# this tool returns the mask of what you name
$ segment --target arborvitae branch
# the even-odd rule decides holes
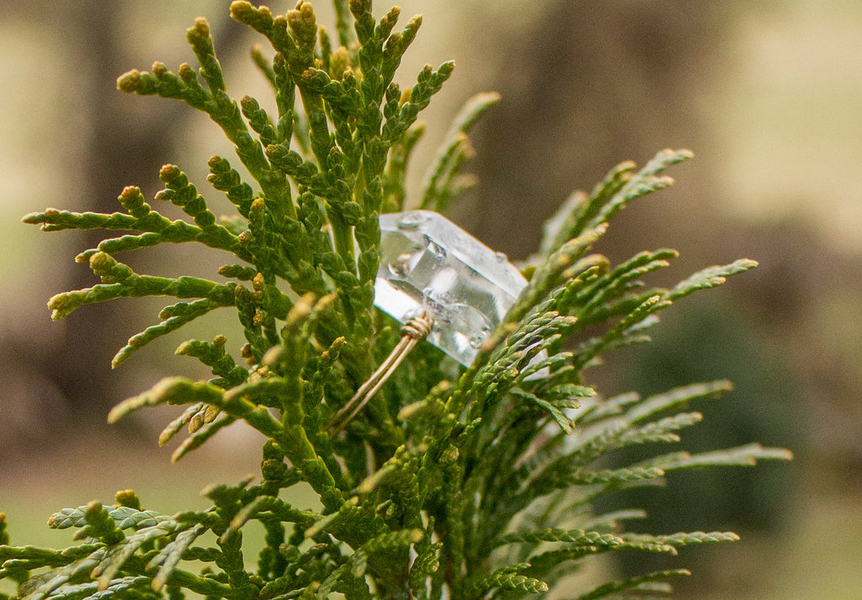
[[[635,577],[620,581],[610,582],[600,586],[592,591],[577,597],[576,600],[597,600],[612,594],[630,589],[635,590],[643,590],[647,589],[644,584],[663,581],[673,578],[691,575],[690,571],[683,569],[660,571],[641,576]]]
[[[483,93],[475,96],[467,102],[456,117],[443,143],[431,168],[426,172],[423,197],[420,207],[424,209],[431,209],[443,212],[452,200],[454,195],[453,184],[463,162],[471,157],[472,151],[467,134],[474,124],[485,111],[501,99],[498,93]]]
[[[632,534],[625,531],[625,521],[646,515],[633,509],[595,516],[588,509],[598,497],[630,485],[657,485],[668,471],[711,466],[748,466],[759,460],[789,459],[788,451],[751,444],[719,451],[661,453],[632,465],[607,465],[604,456],[634,445],[679,443],[682,431],[702,420],[688,405],[730,391],[727,381],[685,386],[642,399],[635,392],[606,398],[590,386],[584,372],[612,349],[648,341],[644,331],[658,322],[657,312],[697,290],[712,288],[757,264],[746,259],[700,271],[670,289],[650,288],[642,281],[677,257],[674,250],[644,251],[617,265],[592,250],[614,215],[633,200],[672,184],[664,169],[691,156],[689,151],[662,151],[640,171],[629,161],[616,166],[590,193],[575,192],[547,223],[542,243],[523,271],[529,280],[500,325],[487,337],[471,367],[461,370],[429,343],[420,343],[342,433],[334,434],[328,423],[399,342],[398,324],[373,307],[383,238],[379,215],[412,206],[442,210],[475,180],[459,172],[473,151],[466,135],[479,116],[499,99],[496,94],[478,94],[458,114],[426,174],[422,198],[408,200],[406,169],[425,128],[416,119],[452,73],[453,63],[422,69],[412,87],[401,91],[394,76],[422,21],[415,16],[398,30],[399,9],[374,17],[371,0],[334,0],[334,34],[320,25],[310,2],[302,0],[283,16],[243,1],[231,2],[230,17],[265,36],[276,54],[269,60],[257,45],[251,57],[274,91],[274,113],[252,97],[230,98],[207,21],[198,18],[186,34],[200,69],[182,63],[175,74],[157,61],[150,72],[129,71],[116,82],[121,91],[177,99],[210,116],[234,145],[250,181],[221,156],[209,158],[207,181],[235,207],[236,214],[217,220],[204,194],[173,164],[158,172],[165,188],[155,196],[182,209],[186,219],[168,220],[145,202],[139,187],[126,187],[118,198],[125,212],[106,214],[49,209],[23,218],[44,230],[97,229],[125,232],[79,254],[102,283],[57,295],[48,302],[56,320],[87,304],[125,297],[168,296],[178,299],[159,313],[160,322],[133,336],[114,358],[115,366],[146,344],[217,308],[233,307],[243,331],[238,365],[225,336],[183,342],[175,353],[199,359],[213,374],[207,382],[172,376],[118,405],[108,414],[111,422],[148,405],[184,406],[158,437],[165,445],[185,426],[190,434],[172,453],[177,461],[238,420],[265,436],[259,484],[211,485],[204,493],[213,506],[169,516],[145,509],[131,490],[118,493],[113,508],[96,503],[52,515],[52,528],[77,527],[76,544],[62,551],[11,545],[0,513],[0,577],[19,584],[18,597],[29,600],[184,599],[185,592],[234,600],[320,599],[336,593],[351,599],[519,598],[548,591],[587,556],[632,549],[673,554],[680,545],[736,540],[735,533]],[[231,255],[214,279],[138,275],[115,254],[165,243],[196,242]],[[677,569],[609,583],[580,595],[579,600],[591,600],[626,591],[667,591],[666,580],[688,572]],[[242,528],[262,525],[266,537],[254,572],[246,568]],[[301,482],[316,493],[322,510],[303,510],[280,499],[280,492]],[[206,561],[205,569],[183,568],[185,561]]]

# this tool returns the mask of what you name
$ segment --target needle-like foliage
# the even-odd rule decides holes
[[[128,296],[172,296],[156,324],[131,337],[114,358],[114,367],[151,342],[218,308],[234,309],[246,335],[241,345],[223,336],[183,342],[176,353],[201,360],[214,374],[207,382],[172,376],[114,407],[108,418],[112,422],[148,405],[170,404],[184,408],[158,439],[163,445],[186,427],[189,434],[172,456],[177,461],[238,420],[265,435],[260,478],[205,489],[211,508],[168,515],[146,508],[132,491],[119,492],[112,507],[97,502],[53,514],[51,528],[76,528],[77,544],[61,550],[12,545],[0,518],[0,577],[17,583],[17,597],[28,600],[182,599],[188,591],[210,599],[285,600],[292,598],[509,599],[546,592],[593,555],[622,551],[675,553],[678,546],[737,540],[728,532],[628,533],[625,521],[644,516],[636,509],[596,515],[591,508],[596,497],[634,485],[659,484],[672,469],[753,464],[760,459],[787,459],[789,452],[754,445],[693,455],[658,449],[655,457],[626,467],[610,467],[603,457],[632,445],[677,443],[682,430],[702,420],[690,405],[719,397],[731,388],[725,381],[687,386],[643,399],[634,393],[605,398],[590,386],[586,373],[609,350],[648,341],[645,331],[657,322],[657,313],[695,291],[710,288],[756,265],[749,259],[703,270],[670,289],[643,287],[642,278],[677,256],[674,250],[645,251],[616,266],[591,249],[626,203],[672,184],[665,169],[690,157],[690,152],[664,150],[640,170],[628,162],[615,167],[590,193],[575,193],[548,223],[539,250],[523,271],[530,281],[500,327],[490,335],[472,366],[462,370],[428,344],[420,345],[344,432],[331,436],[326,425],[398,342],[397,326],[373,305],[381,235],[378,215],[411,207],[443,210],[474,182],[460,171],[473,152],[466,135],[477,117],[499,99],[484,93],[467,102],[426,173],[424,193],[409,198],[404,184],[412,151],[424,130],[416,119],[451,74],[453,63],[424,67],[410,87],[402,90],[393,77],[422,20],[416,16],[398,29],[398,8],[377,19],[368,0],[334,0],[334,34],[318,24],[311,4],[303,0],[283,16],[241,0],[231,3],[231,17],[266,37],[274,57],[256,45],[251,56],[273,88],[276,114],[269,114],[254,98],[229,96],[206,19],[198,18],[186,34],[200,68],[183,64],[174,72],[158,61],[149,71],[130,70],[117,80],[120,91],[177,100],[209,115],[234,145],[243,175],[224,156],[210,158],[208,182],[234,206],[236,214],[216,219],[202,193],[176,165],[165,165],[158,174],[165,187],[154,200],[177,205],[188,218],[171,220],[153,209],[136,186],[123,189],[115,214],[75,213],[50,208],[23,218],[45,230],[104,229],[118,234],[77,255],[102,281],[92,287],[58,294],[48,304],[57,320],[85,305]],[[139,274],[118,259],[124,253],[159,244],[192,242],[226,254],[226,263],[212,279]],[[689,572],[673,569],[579,591],[580,600],[669,591],[668,581]],[[304,482],[318,494],[321,510],[292,506],[282,492]],[[243,529],[253,524],[263,528],[266,540],[255,565],[243,549]]]

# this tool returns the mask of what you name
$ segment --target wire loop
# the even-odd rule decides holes
[[[402,337],[393,350],[363,385],[359,388],[355,394],[333,417],[326,428],[330,436],[334,436],[344,429],[348,424],[371,399],[394,372],[402,361],[417,344],[425,339],[431,332],[434,321],[432,316],[424,310],[420,315],[409,320],[402,327],[401,331]]]

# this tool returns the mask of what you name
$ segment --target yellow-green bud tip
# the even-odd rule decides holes
[[[132,93],[136,91],[141,78],[141,73],[137,69],[133,69],[121,75],[117,80],[117,90],[127,93]]]
[[[301,17],[306,21],[314,18],[314,12],[313,5],[309,2],[304,0],[299,7],[299,12]]]
[[[203,17],[196,17],[193,26],[187,30],[187,34],[189,41],[204,39],[208,38],[210,35],[210,27],[208,21]]]
[[[159,178],[163,181],[167,182],[172,180],[179,176],[181,171],[176,165],[170,164],[164,164],[160,169],[159,174]]]
[[[122,506],[126,506],[140,510],[141,506],[140,501],[135,492],[131,489],[116,491],[115,497],[115,501]]]
[[[184,81],[188,82],[194,80],[196,76],[194,69],[187,63],[182,63],[178,69],[178,73],[180,77]]]
[[[98,251],[91,256],[89,262],[90,268],[97,274],[105,272],[109,270],[117,264],[117,262],[113,257],[106,253],[101,251]]]
[[[257,12],[257,9],[249,2],[242,0],[236,0],[230,4],[230,16],[236,21],[244,23],[253,18]]]
[[[459,449],[455,445],[450,445],[442,454],[440,459],[442,463],[447,464],[453,463],[458,460],[460,453]]]
[[[126,202],[136,198],[141,195],[141,191],[139,187],[135,186],[126,186],[123,190],[120,195],[120,200]]]
[[[241,106],[244,111],[257,110],[260,108],[259,104],[252,96],[244,95],[240,102]]]

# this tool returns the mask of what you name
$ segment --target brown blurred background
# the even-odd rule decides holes
[[[684,438],[689,447],[706,449],[755,441],[792,448],[796,462],[673,478],[670,487],[619,501],[649,506],[651,530],[732,529],[744,535],[741,544],[697,549],[661,566],[693,565],[696,571],[679,596],[716,599],[856,599],[862,586],[862,328],[857,312],[862,294],[862,109],[862,4],[846,0],[825,4],[812,0],[740,2],[515,0],[404,0],[403,14],[425,13],[423,29],[403,62],[402,86],[425,64],[456,59],[456,73],[423,116],[430,128],[414,161],[413,190],[460,103],[476,92],[498,89],[504,98],[476,128],[474,170],[481,184],[449,215],[486,243],[517,260],[535,248],[543,221],[574,188],[589,189],[613,164],[631,158],[641,164],[663,147],[691,147],[697,158],[670,171],[678,185],[625,209],[599,249],[619,261],[642,249],[677,247],[682,255],[658,282],[671,283],[706,265],[747,257],[761,261],[760,268],[668,311],[651,345],[621,352],[591,376],[606,395],[631,389],[647,393],[698,380],[729,377],[738,391],[705,410],[707,421]],[[237,328],[227,316],[213,316],[153,344],[113,372],[109,360],[128,337],[155,321],[163,301],[121,301],[82,309],[60,323],[51,323],[44,301],[57,292],[94,284],[91,272],[71,259],[99,238],[70,232],[47,235],[19,223],[23,213],[49,207],[112,212],[123,185],[137,184],[149,198],[161,187],[157,170],[165,161],[180,164],[219,213],[230,211],[204,181],[208,155],[234,156],[215,125],[178,102],[122,95],[114,89],[117,74],[161,60],[171,68],[193,59],[183,33],[196,15],[208,16],[233,95],[252,94],[271,107],[267,86],[247,58],[254,37],[227,17],[228,0],[196,2],[84,0],[62,4],[0,0],[0,268],[0,510],[9,514],[13,542],[59,545],[65,540],[42,525],[50,511],[96,498],[108,502],[116,489],[133,486],[150,506],[168,512],[199,500],[193,492],[211,482],[233,480],[257,469],[258,441],[236,426],[221,441],[176,465],[155,444],[156,432],[176,411],[153,411],[115,427],[103,424],[109,406],[148,387],[165,374],[204,375],[191,360],[170,356],[180,341],[224,331],[239,346]],[[221,260],[186,246],[124,256],[139,272],[211,276]],[[321,23],[331,23],[327,1],[315,1]],[[619,569],[656,567],[620,560]],[[279,13],[293,3],[272,4]],[[377,0],[378,14],[390,6]]]

